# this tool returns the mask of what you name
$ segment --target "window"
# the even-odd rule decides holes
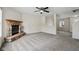
[[[59,26],[59,27],[63,27],[64,25],[64,21],[60,21]]]
[[[2,35],[2,11],[0,7],[0,38]]]

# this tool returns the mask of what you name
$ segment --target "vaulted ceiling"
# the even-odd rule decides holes
[[[78,14],[79,14],[79,11],[75,13],[72,12],[72,10],[77,9],[79,9],[79,7],[49,7],[49,9],[47,9],[51,12],[49,13],[43,13],[42,15],[53,15],[55,13],[60,16],[62,17],[75,15]],[[38,10],[34,7],[11,7],[14,9],[24,14],[28,14],[37,15],[41,15],[39,12],[35,12],[33,11]]]

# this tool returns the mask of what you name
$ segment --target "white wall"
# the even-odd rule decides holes
[[[72,37],[76,39],[79,39],[79,17],[76,17],[71,20],[73,20],[72,29]]]
[[[21,20],[21,13],[8,7],[9,8],[2,8],[3,12],[4,21],[6,19],[12,19],[17,20]]]
[[[0,46],[1,48],[2,40],[2,11],[0,7]]]
[[[56,14],[49,16],[44,16],[42,20],[42,24],[43,22],[42,27],[42,32],[44,32],[52,34],[56,34]]]
[[[50,14],[50,16],[46,16],[42,15],[42,16],[31,15],[27,14],[23,14],[22,17],[23,22],[24,30],[27,34],[32,33],[40,32],[44,32],[52,34],[56,34],[56,14],[51,16]]]
[[[23,14],[22,17],[24,29],[24,32],[28,33],[26,34],[32,33],[41,32],[41,18],[43,17],[35,15]]]
[[[71,17],[70,18],[70,31],[72,34],[72,29],[73,21]]]

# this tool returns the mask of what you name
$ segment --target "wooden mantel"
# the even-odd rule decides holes
[[[6,21],[13,22],[15,22],[22,23],[23,21],[14,20],[10,19],[6,19]]]
[[[6,19],[6,24],[7,22],[8,26],[13,25],[20,25],[24,22],[22,21],[14,20],[10,19]]]

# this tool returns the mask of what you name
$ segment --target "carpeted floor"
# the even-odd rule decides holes
[[[7,43],[5,45],[2,49],[6,51],[75,51],[79,50],[79,40],[73,39],[71,38],[71,34],[70,33],[58,32],[58,34],[56,35],[54,35],[46,33],[38,33],[30,34],[26,35],[15,41]]]

